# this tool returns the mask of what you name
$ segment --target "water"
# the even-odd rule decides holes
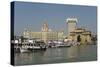
[[[49,48],[45,51],[30,52],[28,53],[15,53],[15,65],[26,65],[39,64],[43,64],[54,63],[69,62],[74,62],[79,61],[77,62],[82,61],[92,61],[97,60],[97,45],[83,45],[79,46],[74,46],[70,47],[56,48]]]

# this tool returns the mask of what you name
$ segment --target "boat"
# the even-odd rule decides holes
[[[38,50],[46,50],[46,47],[36,46],[31,47],[33,48],[29,48],[27,49],[31,51]]]
[[[72,46],[71,43],[67,43],[62,41],[56,41],[54,42],[48,42],[48,47],[51,48],[55,48],[64,47],[68,47]]]
[[[25,48],[20,48],[20,52],[22,53],[29,52],[29,50]]]
[[[28,49],[28,46],[23,45],[23,46],[19,48],[21,53],[30,52]]]
[[[28,48],[28,50],[34,51],[35,50],[46,50],[47,48],[45,43],[41,41],[36,41],[35,43]]]

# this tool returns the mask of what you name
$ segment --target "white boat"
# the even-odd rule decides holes
[[[27,49],[29,50],[46,50],[46,48],[47,48],[45,43],[40,41],[35,42],[32,46],[31,46]]]
[[[20,51],[21,53],[25,52],[29,52],[28,47],[29,46],[22,46],[21,48],[20,46]]]
[[[25,48],[20,48],[20,52],[22,53],[29,52],[29,50]]]

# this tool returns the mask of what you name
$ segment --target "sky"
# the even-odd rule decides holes
[[[70,17],[74,17],[78,19],[78,21],[77,26],[79,27],[83,27],[87,29],[88,30],[89,30],[94,33],[97,33],[97,7],[95,6],[90,6],[70,5],[64,4],[66,5],[60,4],[48,4],[29,2],[15,2],[14,9],[15,9],[14,16],[14,31],[15,35],[21,35],[24,30],[24,29],[28,29],[32,31],[41,31],[41,26],[42,28],[43,23],[47,22],[49,27],[52,31],[60,31],[64,30],[65,34],[67,34],[67,24],[66,19]]]

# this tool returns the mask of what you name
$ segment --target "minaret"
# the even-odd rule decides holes
[[[67,26],[68,29],[67,30],[68,37],[70,34],[70,32],[74,31],[76,29],[77,23],[77,21],[78,23],[77,18],[67,18],[66,20],[68,28]]]
[[[43,25],[42,30],[42,32],[48,32],[49,30],[47,22],[46,21]]]

